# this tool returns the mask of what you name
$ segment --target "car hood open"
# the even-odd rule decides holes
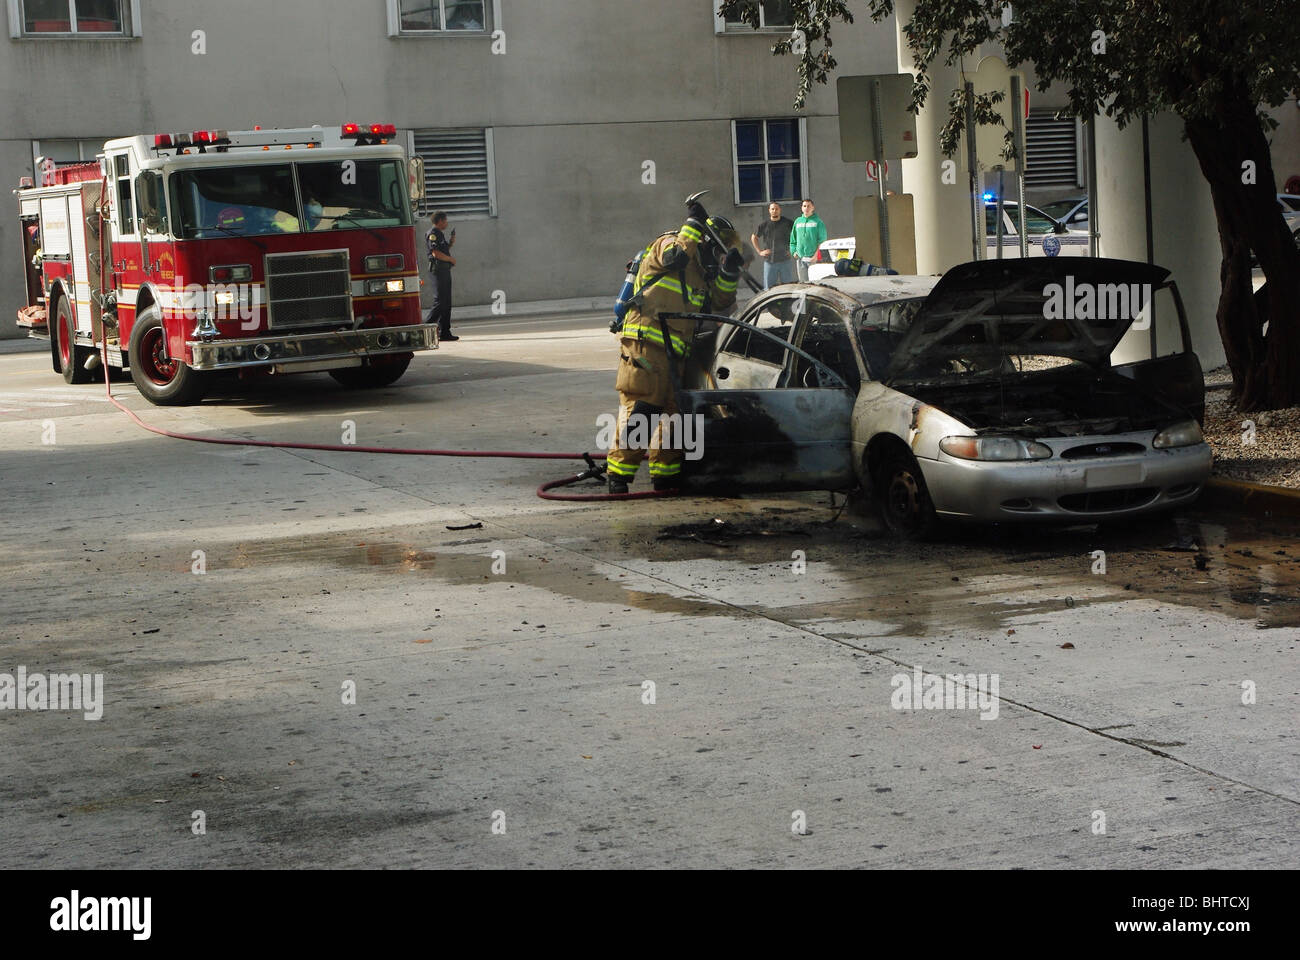
[[[1132,261],[1101,258],[1036,258],[971,262],[954,267],[938,281],[897,346],[883,380],[887,382],[924,376],[952,359],[984,359],[993,364],[1000,356],[1023,355],[1059,356],[1102,367],[1140,312],[1170,275],[1166,268]]]

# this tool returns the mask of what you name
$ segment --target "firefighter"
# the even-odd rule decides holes
[[[720,217],[710,218],[698,201],[689,205],[689,218],[676,234],[664,234],[649,246],[636,275],[636,298],[626,315],[620,333],[620,359],[616,381],[620,404],[615,438],[607,460],[608,490],[612,494],[626,493],[643,459],[649,457],[649,472],[655,490],[680,488],[684,454],[673,380],[681,380],[692,343],[695,322],[677,318],[660,320],[660,313],[726,311],[734,304],[743,260],[739,236],[730,222]]]

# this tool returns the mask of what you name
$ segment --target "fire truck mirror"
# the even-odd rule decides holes
[[[425,195],[425,165],[422,157],[414,157],[409,160],[410,184],[410,195],[413,202],[423,200]]]
[[[162,177],[156,172],[147,171],[138,175],[136,183],[136,199],[141,219],[146,232],[153,234],[164,233],[166,229],[164,201],[162,195]]]

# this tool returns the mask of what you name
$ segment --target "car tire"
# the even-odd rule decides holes
[[[330,376],[343,387],[350,389],[371,389],[389,386],[403,376],[410,364],[413,355],[408,354],[368,359],[362,366],[338,369],[329,371]]]
[[[56,341],[56,356],[64,381],[69,384],[84,384],[91,381],[91,373],[83,368],[89,354],[87,350],[76,344],[71,308],[67,297],[61,297],[57,307],[53,334]]]
[[[129,344],[129,361],[132,379],[141,395],[155,405],[174,406],[194,404],[202,400],[210,385],[209,375],[192,370],[182,360],[166,358],[165,353],[165,329],[157,306],[151,306],[138,316],[132,327]]]
[[[917,461],[909,452],[897,449],[887,452],[877,475],[876,492],[882,520],[887,529],[898,538],[908,540],[922,540],[930,538],[936,531],[938,523],[933,504]]]

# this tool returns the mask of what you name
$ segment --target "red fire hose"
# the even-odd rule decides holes
[[[679,490],[648,491],[618,494],[554,494],[551,490],[601,476],[594,461],[606,459],[606,454],[533,452],[525,451],[486,451],[381,447],[304,443],[210,437],[180,433],[160,428],[147,423],[120,402],[112,393],[107,352],[107,336],[102,343],[101,360],[104,370],[107,399],[141,428],[163,437],[207,444],[350,453],[443,457],[560,460],[586,461],[590,468],[585,472],[546,483],[537,488],[536,495],[546,501],[591,502],[657,498],[679,495]]]

